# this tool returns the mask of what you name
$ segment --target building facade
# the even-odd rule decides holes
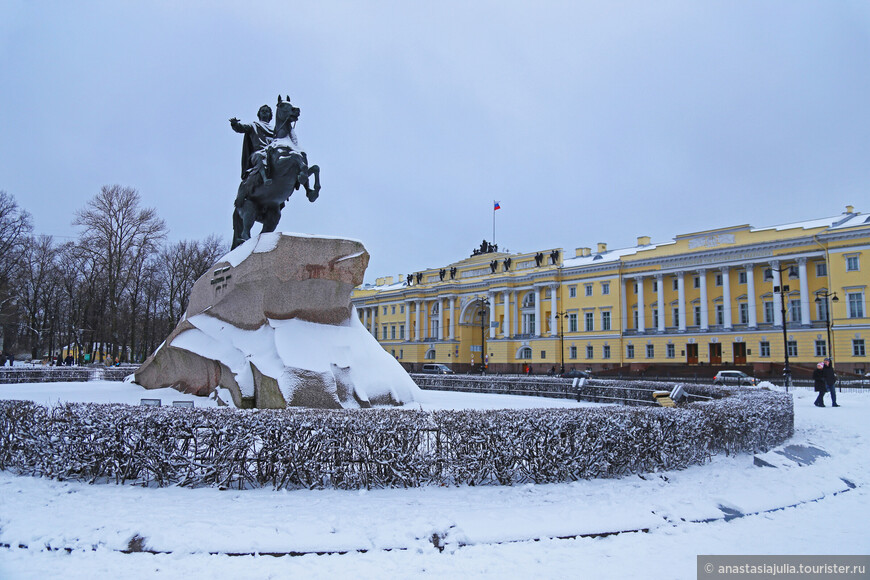
[[[787,356],[792,367],[808,369],[824,357],[833,356],[838,372],[870,372],[867,354],[870,332],[867,296],[870,279],[870,215],[862,215],[850,207],[840,216],[764,228],[743,225],[682,235],[666,243],[653,244],[648,237],[639,237],[635,247],[610,251],[604,243],[576,249],[573,256],[566,256],[560,247],[515,255],[483,247],[468,258],[440,268],[419,271],[399,279],[383,278],[355,290],[352,301],[362,321],[379,343],[409,370],[419,369],[424,362],[441,362],[460,372],[480,368],[482,361],[490,372],[545,372],[554,368],[604,370],[627,366],[636,371],[664,367],[676,370],[694,367],[745,368],[761,376],[780,372]]]

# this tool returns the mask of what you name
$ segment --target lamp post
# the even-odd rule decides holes
[[[833,367],[833,346],[831,332],[831,302],[838,302],[839,300],[836,292],[831,293],[826,290],[820,290],[815,293],[816,295],[815,302],[820,305],[824,299],[825,307],[825,319],[827,334],[827,342],[826,355],[831,359]]]
[[[485,298],[479,297],[477,301],[480,303],[481,331],[481,374],[484,375],[486,374],[487,361],[485,343],[485,328],[487,308],[489,304],[489,300]]]
[[[765,279],[773,279],[772,272],[775,271],[780,274],[780,286],[773,286],[773,291],[780,294],[781,302],[781,311],[784,347],[784,364],[783,373],[786,391],[786,393],[791,385],[791,371],[789,362],[787,328],[787,314],[785,302],[785,293],[789,291],[789,286],[782,283],[782,276],[783,272],[789,272],[790,275],[796,275],[796,269],[793,265],[788,267],[770,268],[765,274]]]
[[[557,312],[556,316],[559,320],[560,353],[560,375],[564,374],[565,370],[564,363],[564,334],[563,325],[564,319],[568,316],[568,312]]]

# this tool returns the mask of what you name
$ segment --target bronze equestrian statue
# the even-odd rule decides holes
[[[299,147],[294,128],[301,110],[291,104],[288,96],[284,101],[279,94],[276,109],[274,130],[269,124],[272,117],[271,109],[266,105],[260,108],[257,121],[249,125],[244,124],[235,118],[230,119],[231,127],[237,132],[244,134],[242,161],[242,180],[236,197],[233,218],[233,249],[251,237],[251,229],[255,221],[263,223],[262,234],[275,231],[285,204],[294,191],[304,186],[308,200],[313,202],[318,198],[320,189],[319,168],[316,164],[309,167],[306,153]],[[314,187],[309,187],[309,177],[314,174]]]

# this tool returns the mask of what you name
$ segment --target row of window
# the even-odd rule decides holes
[[[859,357],[866,357],[865,339],[852,339],[852,356]],[[827,344],[825,340],[815,340],[815,357],[823,357],[828,356],[827,349]],[[759,357],[768,359],[771,355],[770,341],[759,341]],[[795,357],[799,355],[797,341],[788,341],[787,348],[789,357]],[[525,347],[518,352],[519,360],[532,360],[532,348]],[[665,357],[671,359],[676,358],[676,349],[674,344],[666,344],[665,349]],[[648,343],[645,347],[645,356],[649,359],[655,359],[655,345]],[[611,346],[606,344],[601,346],[601,359],[611,359]],[[629,343],[626,347],[626,359],[634,359],[636,355],[636,346]],[[588,344],[585,348],[585,359],[590,360],[595,358],[595,347]],[[578,347],[571,345],[568,350],[568,359],[578,359]],[[546,359],[546,351],[541,351],[541,360]]]

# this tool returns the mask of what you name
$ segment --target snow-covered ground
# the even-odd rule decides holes
[[[673,472],[565,484],[354,491],[229,491],[175,488],[154,489],[62,482],[0,474],[0,545],[0,578],[329,578],[635,578],[695,578],[697,554],[870,554],[870,396],[842,393],[839,408],[815,408],[810,390],[795,393],[796,433],[787,444],[827,452],[810,463],[772,451],[759,457],[775,467],[756,467],[752,454],[714,458],[709,464]],[[91,400],[135,403],[156,393],[123,383],[70,383],[49,385],[0,385],[0,398],[23,398],[53,403],[59,400]],[[423,409],[454,407],[577,406],[573,401],[426,391]],[[164,405],[184,397],[167,391]],[[147,552],[126,554],[122,551],[139,546]]]

